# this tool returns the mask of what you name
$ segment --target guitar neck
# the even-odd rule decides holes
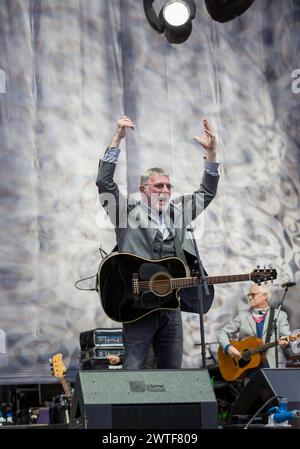
[[[217,284],[226,283],[238,282],[251,280],[251,274],[240,274],[238,275],[234,275],[212,276],[208,276],[204,277],[204,281],[209,285]],[[187,277],[185,278],[172,278],[171,283],[172,288],[181,288],[196,287],[199,282],[199,277]]]
[[[64,376],[59,378],[65,394],[68,397],[72,397],[72,392],[70,387],[65,377]]]
[[[273,342],[267,343],[256,348],[251,350],[251,355],[253,355],[257,353],[260,353],[265,352],[269,349],[278,345],[279,345],[279,340]]]
[[[276,340],[276,341],[264,344],[252,350],[251,349],[251,354],[253,354],[267,351],[268,349],[276,346],[279,345],[279,340]],[[295,336],[292,335],[286,336],[287,340],[290,341],[296,340],[300,338],[300,334],[296,334]]]

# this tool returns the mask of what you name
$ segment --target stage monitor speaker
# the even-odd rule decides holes
[[[188,428],[192,429],[211,428],[217,428],[218,423],[217,412],[217,403],[207,370],[191,369],[169,370],[123,370],[79,371],[76,379],[73,398],[71,406],[70,428],[123,429],[179,429]]]
[[[296,368],[276,369],[268,369],[260,369],[247,383],[234,404],[232,410],[232,415],[254,415],[263,405],[266,402],[274,396],[286,397],[288,401],[288,410],[300,409],[300,370]],[[275,399],[268,404],[263,412],[265,413],[270,407],[278,405],[278,401]],[[292,426],[300,429],[300,420],[296,419],[291,422]]]

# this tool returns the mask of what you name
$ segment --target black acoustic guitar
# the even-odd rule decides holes
[[[186,294],[193,297],[197,300],[197,287],[200,279],[196,276],[189,276],[189,270],[179,258],[175,257],[154,260],[148,259],[127,252],[111,253],[100,263],[97,279],[97,287],[103,308],[106,314],[113,320],[126,323],[135,321],[156,310],[172,310],[180,307],[180,297]],[[209,288],[209,297],[204,308],[204,313],[208,312],[213,300],[213,284],[249,281],[260,283],[275,279],[278,273],[273,269],[257,269],[248,274],[217,276],[204,276]]]

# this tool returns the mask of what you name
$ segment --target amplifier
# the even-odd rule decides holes
[[[82,370],[86,371],[87,370],[98,370],[96,371],[103,370],[115,370],[122,369],[122,364],[114,365],[109,364],[108,360],[103,360],[99,359],[97,360],[93,360],[81,361],[80,365],[81,369]]]
[[[114,346],[119,348],[123,348],[122,339],[122,328],[101,328],[97,329],[86,331],[80,333],[80,343],[81,351],[86,351],[92,348],[101,346],[101,348],[109,347],[110,348]]]
[[[81,351],[80,356],[80,360],[81,362],[85,361],[96,360],[106,360],[107,355],[115,355],[121,357],[122,357],[124,352],[122,344],[120,347],[109,347],[105,348],[101,347],[96,347],[89,349],[85,351]]]

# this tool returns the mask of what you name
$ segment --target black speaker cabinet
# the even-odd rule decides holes
[[[218,421],[217,414],[217,403],[207,370],[191,369],[182,369],[180,370],[127,370],[79,371],[76,379],[73,398],[71,406],[70,428],[123,429],[185,429],[217,428]]]
[[[300,369],[285,368],[287,369],[261,369],[248,381],[232,408],[232,415],[254,415],[264,403],[276,395],[279,396],[286,397],[288,401],[288,410],[300,409]],[[300,429],[300,420],[296,419],[291,422],[292,426]],[[278,404],[275,398],[267,406],[263,413],[270,407]]]

